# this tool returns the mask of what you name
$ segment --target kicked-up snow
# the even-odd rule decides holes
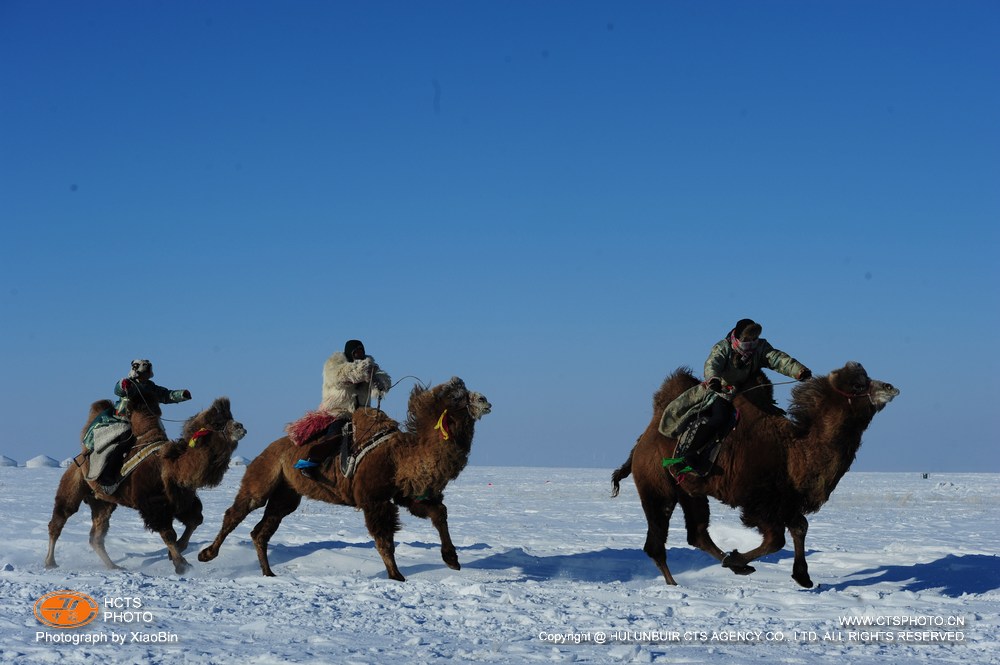
[[[196,553],[213,539],[245,468],[236,465],[218,488],[201,492],[206,517],[185,555],[193,567],[185,576],[175,576],[160,537],[143,529],[137,513],[121,507],[113,515],[106,548],[122,570],[106,570],[88,544],[89,508],[70,518],[56,548],[57,570],[43,568],[53,497],[62,469],[0,467],[0,663],[177,663],[263,665],[286,663],[576,662],[697,663],[1000,663],[1000,476],[993,474],[932,474],[848,473],[823,510],[809,517],[808,560],[816,589],[803,590],[791,578],[790,548],[758,561],[754,575],[740,578],[685,542],[680,508],[673,514],[668,560],[679,585],[669,588],[642,549],[646,526],[633,484],[627,479],[618,498],[610,499],[611,470],[470,467],[446,489],[451,531],[463,569],[448,569],[441,560],[437,535],[430,523],[403,512],[396,557],[406,583],[389,581],[358,511],[306,500],[271,539],[270,561],[278,577],[263,578],[249,534],[264,512],[258,509],[230,535],[215,562],[199,563]],[[80,629],[46,627],[33,614],[37,600],[57,590],[87,594],[99,605],[98,617]],[[741,526],[737,512],[713,501],[712,536],[721,547],[747,549],[760,542],[756,533]]]

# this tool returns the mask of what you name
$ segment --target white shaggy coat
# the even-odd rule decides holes
[[[391,380],[388,374],[382,371],[370,355],[360,360],[350,361],[343,352],[335,352],[325,362],[323,372],[322,400],[319,408],[335,416],[353,412],[358,407],[371,405],[372,398],[379,399],[387,393],[391,386]]]

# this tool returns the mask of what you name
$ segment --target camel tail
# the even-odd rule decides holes
[[[632,472],[632,461],[634,449],[633,449],[626,461],[617,470],[613,472],[612,476],[613,488],[611,496],[613,498],[619,495],[620,487],[620,481],[629,476]]]

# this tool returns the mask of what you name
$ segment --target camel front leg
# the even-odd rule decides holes
[[[179,512],[175,517],[179,521],[186,527],[178,540],[177,545],[180,552],[186,551],[193,533],[196,528],[203,523],[202,503],[195,495],[189,506],[183,512]]]
[[[727,561],[727,554],[720,549],[711,537],[709,531],[710,509],[707,497],[703,496],[692,496],[685,493],[678,493],[678,499],[684,513],[687,535],[687,542],[692,546],[698,548],[707,553],[721,562]],[[730,561],[728,566],[735,574],[746,575],[752,574],[756,570],[752,566],[736,564]]]
[[[178,541],[176,532],[170,524],[165,527],[156,529],[167,548],[169,558],[174,565],[176,574],[183,574],[190,569],[190,565],[183,556],[178,547]]]
[[[787,527],[792,537],[794,548],[794,557],[792,577],[797,583],[806,588],[812,588],[814,584],[811,579],[808,572],[808,567],[805,556],[805,539],[808,529],[808,523],[804,515],[800,514],[790,521]]]
[[[448,525],[448,513],[447,508],[443,503],[443,497],[437,497],[421,501],[409,500],[401,503],[413,515],[420,518],[429,518],[439,534],[441,545],[441,551],[442,559],[449,568],[456,570],[461,569],[456,550],[451,538]]]
[[[366,526],[385,565],[389,578],[402,582],[406,579],[399,570],[394,557],[394,534],[399,529],[398,508],[394,503],[384,502],[362,507],[365,517]]]
[[[105,548],[105,538],[109,528],[111,515],[118,506],[115,504],[91,499],[90,503],[92,514],[92,526],[90,534],[90,543],[92,547],[107,567],[116,570],[122,568],[112,561]]]
[[[740,571],[751,568],[748,563],[756,559],[781,550],[785,546],[784,525],[768,523],[755,525],[744,519],[744,523],[748,526],[755,526],[763,534],[762,543],[757,547],[745,553],[741,553],[735,550],[724,557],[722,561],[722,565],[737,574],[748,574]]]

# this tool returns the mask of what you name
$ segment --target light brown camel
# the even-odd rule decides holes
[[[344,477],[338,461],[322,466],[319,479],[306,478],[294,466],[301,451],[287,436],[274,441],[248,465],[237,496],[225,514],[222,527],[214,542],[199,553],[199,561],[208,562],[216,557],[225,538],[250,512],[265,506],[264,516],[251,532],[263,575],[274,576],[267,557],[267,545],[284,517],[296,510],[303,496],[328,503],[357,507],[364,513],[366,525],[391,579],[404,581],[394,558],[394,534],[400,527],[398,505],[420,518],[430,518],[440,536],[442,559],[451,569],[461,568],[448,530],[446,506],[443,502],[443,489],[467,465],[476,422],[492,409],[484,395],[468,391],[463,381],[456,377],[446,383],[427,389],[417,385],[410,394],[405,431],[399,430],[397,423],[377,409],[363,408],[353,412],[354,433],[359,444],[365,445],[376,433],[389,432],[387,437],[361,460],[351,478]],[[340,445],[331,441],[325,455],[335,455]],[[320,446],[311,447],[311,456],[324,455]]]
[[[111,496],[93,487],[84,479],[90,464],[83,454],[74,459],[84,461],[69,466],[60,481],[49,526],[49,544],[45,564],[47,568],[56,568],[55,545],[68,518],[85,502],[91,506],[92,520],[90,544],[108,568],[119,568],[109,557],[104,544],[111,514],[120,505],[138,510],[147,529],[160,534],[178,575],[190,568],[182,555],[195,528],[203,522],[202,505],[196,493],[197,488],[215,486],[220,483],[239,440],[247,433],[242,425],[232,418],[229,398],[217,398],[210,407],[185,422],[180,440],[165,444],[138,465]],[[133,400],[131,412],[132,438],[122,446],[134,446],[137,452],[144,445],[168,440],[159,420],[159,404]],[[88,424],[100,413],[114,407],[109,400],[100,400],[91,406]],[[174,519],[184,524],[185,529],[179,540],[173,527]]]
[[[727,437],[711,473],[702,478],[687,473],[679,484],[664,468],[663,459],[672,457],[676,442],[657,431],[662,411],[673,398],[698,382],[685,367],[668,376],[654,398],[653,420],[638,440],[626,462],[613,473],[613,497],[618,494],[620,481],[632,473],[648,524],[647,537],[643,549],[661,571],[667,584],[676,584],[666,562],[666,545],[670,516],[679,502],[685,517],[688,543],[709,553],[737,574],[751,574],[755,569],[748,562],[783,548],[787,528],[794,544],[793,579],[805,588],[813,587],[805,558],[806,514],[815,512],[824,504],[854,460],[864,432],[875,415],[900,392],[889,383],[871,379],[860,363],[848,362],[843,368],[794,386],[788,418],[761,402],[763,409],[748,399],[753,393],[737,396],[734,403],[742,416],[736,429]],[[724,553],[709,536],[709,495],[732,507],[740,507],[742,523],[762,533],[762,545],[745,553]]]

